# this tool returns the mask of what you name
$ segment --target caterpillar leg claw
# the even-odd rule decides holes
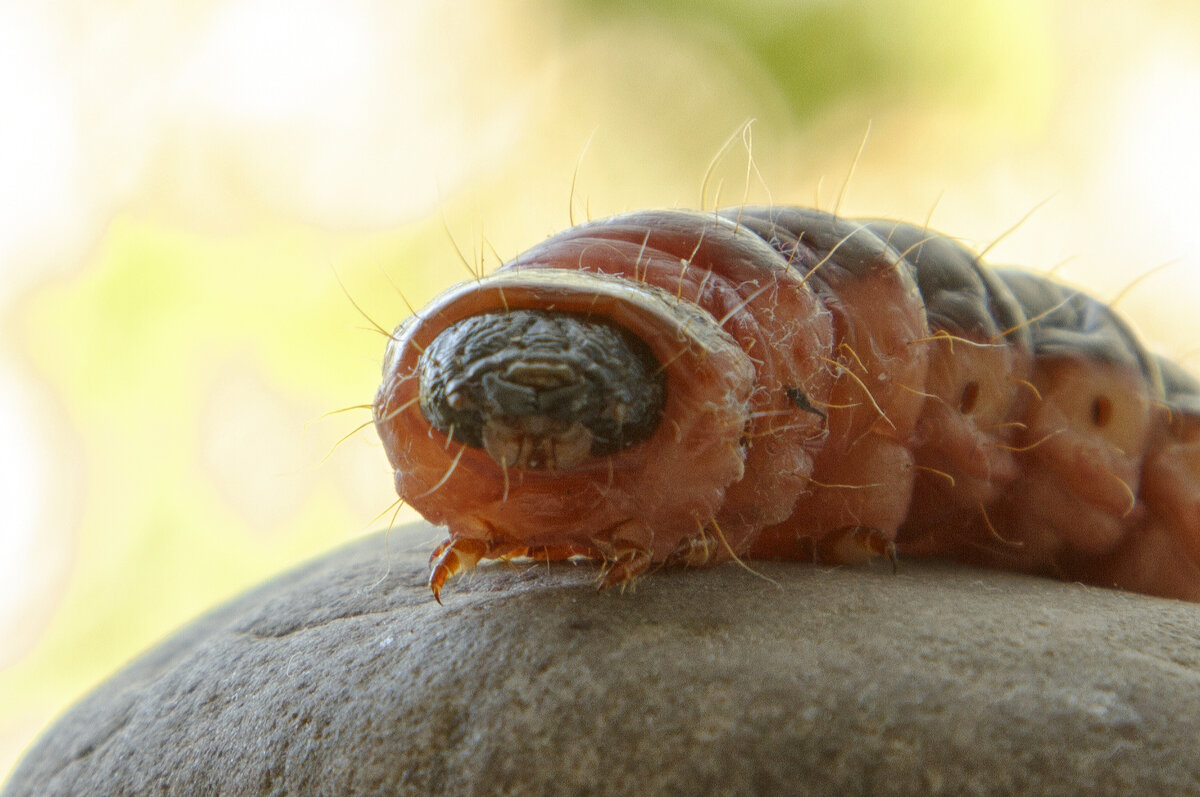
[[[714,563],[718,560],[720,549],[720,541],[716,536],[706,531],[700,531],[695,534],[685,538],[678,544],[667,560],[667,564],[678,564],[687,567],[703,567]]]
[[[652,560],[652,546],[654,531],[642,522],[629,520],[620,523],[592,540],[605,557],[605,566],[602,572],[599,589],[620,585],[622,591],[633,584],[634,580],[648,569]]]
[[[632,545],[617,547],[615,557],[606,561],[605,568],[602,574],[599,589],[619,586],[622,592],[628,587],[632,587],[635,579],[647,570],[651,562],[651,551],[647,548],[643,548]]]
[[[487,541],[471,538],[460,538],[445,541],[436,548],[431,556],[430,563],[431,568],[428,583],[435,599],[441,605],[440,592],[447,581],[455,574],[469,570],[476,566],[479,560],[488,556],[492,547]]]
[[[833,531],[818,542],[815,549],[815,557],[817,561],[840,564],[859,564],[879,556],[886,556],[890,561],[894,573],[897,566],[897,558],[896,547],[890,536],[878,529],[860,526],[847,526]]]

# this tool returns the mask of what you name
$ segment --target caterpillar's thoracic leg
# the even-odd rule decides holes
[[[473,538],[460,538],[446,540],[436,548],[431,556],[430,563],[431,568],[428,583],[435,598],[440,605],[440,592],[448,579],[458,573],[473,569],[480,559],[496,555],[492,551],[492,544],[485,540]]]
[[[720,557],[721,549],[720,538],[706,530],[700,530],[695,534],[683,539],[676,547],[667,560],[668,564],[677,564],[689,567],[701,567],[713,564],[719,560],[723,561],[725,557]]]
[[[605,559],[605,569],[601,578],[600,589],[619,585],[622,589],[632,584],[637,577],[647,570],[652,560],[652,547],[654,532],[647,524],[634,520],[627,520],[593,539],[594,543],[603,554]]]
[[[607,561],[606,566],[600,585],[601,589],[618,585],[623,591],[626,586],[631,586],[637,577],[647,570],[651,562],[651,553],[648,549],[644,549],[632,546],[618,548],[616,557]]]
[[[891,537],[879,529],[860,526],[849,526],[837,529],[824,536],[815,546],[815,559],[819,562],[842,564],[858,564],[882,555],[887,556],[895,568],[896,556],[895,546]]]

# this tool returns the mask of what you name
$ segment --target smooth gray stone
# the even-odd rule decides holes
[[[777,586],[732,564],[705,571],[660,570],[627,592],[596,592],[594,565],[490,564],[451,584],[438,607],[424,585],[431,528],[421,526],[365,539],[273,580],[192,624],[109,680],[51,727],[20,763],[3,795],[164,794],[288,795],[411,794],[1079,794],[1200,794],[1200,606],[1029,577],[905,559],[894,576],[889,567],[839,568],[753,562]]]

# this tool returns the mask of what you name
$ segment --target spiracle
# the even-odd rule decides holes
[[[1037,275],[986,266],[974,252],[950,238],[904,222],[847,219],[804,207],[741,207],[718,212],[642,211],[582,224],[553,236],[485,277],[453,287],[397,328],[387,350],[373,415],[402,499],[449,533],[431,559],[430,587],[437,599],[448,578],[486,558],[591,558],[603,561],[602,585],[626,585],[657,564],[706,566],[741,557],[853,563],[879,556],[929,555],[1188,600],[1200,600],[1200,385],[1181,369],[1150,354],[1108,305]]]

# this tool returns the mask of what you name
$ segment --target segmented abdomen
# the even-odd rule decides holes
[[[971,251],[949,238],[898,221],[849,220],[802,208],[740,208],[711,214],[667,210],[629,214],[571,228],[518,257],[492,276],[454,288],[396,330],[376,404],[376,419],[403,498],[450,534],[434,557],[434,595],[448,577],[482,558],[591,556],[607,562],[606,583],[625,583],[654,563],[712,564],[737,555],[849,563],[880,554],[948,555],[971,562],[1200,601],[1200,391],[1188,375],[1149,356],[1127,326],[1106,305],[1033,274],[985,267]],[[579,342],[604,336],[604,358]]]

